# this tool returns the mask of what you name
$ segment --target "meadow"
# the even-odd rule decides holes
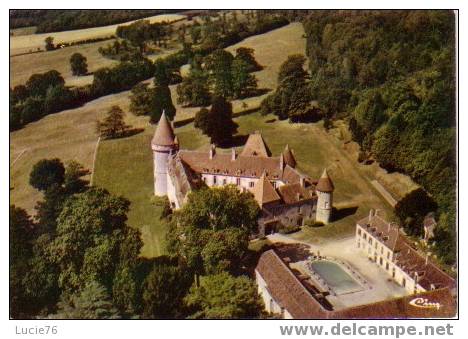
[[[287,143],[293,149],[301,170],[312,178],[318,179],[326,166],[336,187],[334,198],[336,210],[336,215],[339,219],[326,226],[317,228],[304,226],[301,231],[291,236],[304,241],[319,242],[323,239],[338,238],[351,235],[354,231],[356,221],[365,216],[370,208],[380,209],[388,218],[393,218],[392,210],[373,188],[368,179],[357,167],[356,162],[351,159],[341,150],[339,141],[331,134],[326,133],[321,123],[309,124],[292,124],[286,121],[277,121],[273,115],[262,116],[257,112],[234,119],[239,124],[238,135],[247,135],[255,131],[260,130],[273,154],[278,155]],[[153,175],[152,154],[150,143],[155,127],[149,126],[143,133],[126,138],[113,140],[107,140],[100,143],[95,165],[94,184],[105,188],[115,194],[124,196],[131,201],[129,224],[141,230],[144,243],[142,255],[149,257],[164,253],[165,234],[167,230],[166,222],[160,219],[161,206],[153,195]],[[190,123],[175,130],[180,142],[181,148],[209,150],[209,139]]]
[[[164,253],[164,236],[167,224],[159,218],[161,207],[153,197],[152,155],[149,145],[155,127],[149,124],[147,117],[137,117],[127,113],[126,121],[135,127],[145,129],[142,133],[127,138],[103,141],[99,144],[95,165],[93,159],[97,142],[95,130],[95,121],[102,118],[111,105],[118,105],[128,113],[129,102],[129,90],[94,100],[81,107],[51,115],[11,133],[10,152],[11,174],[11,201],[33,213],[35,202],[41,198],[39,193],[28,185],[29,173],[34,163],[43,158],[59,157],[64,161],[75,160],[94,171],[94,184],[102,186],[114,193],[125,196],[132,202],[129,218],[129,224],[140,229],[145,243],[142,255],[150,257]],[[277,121],[274,116],[260,116],[258,112],[236,118],[239,125],[239,134],[245,135],[258,129],[262,132],[273,153],[278,154],[287,142],[294,150],[302,170],[313,178],[318,178],[325,167],[329,169],[336,186],[335,205],[341,218],[326,227],[318,228],[304,227],[303,231],[292,235],[302,240],[315,240],[321,238],[347,235],[352,233],[355,221],[367,214],[369,208],[381,208],[390,219],[392,215],[391,208],[381,197],[370,183],[375,173],[356,161],[356,154],[350,151],[342,127],[338,125],[327,134],[321,124],[291,124],[286,121]],[[265,68],[255,74],[259,81],[259,88],[275,89],[278,70],[289,54],[303,53],[305,49],[302,25],[297,22],[284,27],[247,39],[227,49],[233,51],[240,46],[254,48],[256,60]],[[208,139],[190,124],[175,129],[183,148],[208,148]],[[234,113],[247,109],[252,110],[258,107],[264,96],[233,101]],[[171,86],[173,101],[177,109],[176,122],[192,117],[199,108],[186,108],[176,104],[175,86]]]
[[[128,112],[130,90],[102,97],[87,103],[83,106],[47,116],[39,121],[29,124],[20,130],[10,133],[10,162],[16,161],[11,167],[10,184],[13,188],[10,193],[12,202],[26,209],[31,213],[36,202],[42,196],[28,184],[29,174],[35,162],[41,159],[58,157],[65,161],[70,160],[75,160],[81,163],[87,168],[93,169],[93,156],[97,138],[95,131],[96,120],[102,119],[106,111],[113,105],[119,105],[124,111]],[[256,74],[259,79],[259,87],[271,86],[275,83],[279,66],[287,57],[283,50],[273,48],[276,40],[280,38],[287,40],[290,46],[297,46],[290,53],[301,53],[305,50],[302,25],[295,23],[270,32],[249,38],[231,47],[236,48],[242,46],[255,48],[255,57],[265,68]],[[51,62],[39,57],[36,63],[23,61],[23,68],[19,62],[9,76],[13,84],[16,80],[17,73],[22,74],[23,79],[27,79],[27,74],[37,73],[37,66],[47,62],[48,67],[60,67],[68,72],[68,58],[63,56],[67,49],[72,49],[76,47],[70,47],[52,52],[42,53],[36,55],[56,55],[57,61]],[[176,104],[175,86],[171,86],[172,98],[177,110],[176,121],[192,117],[199,108],[186,108]],[[259,106],[263,97],[255,97],[242,101],[238,100],[233,102],[233,111],[237,112]],[[103,57],[98,53],[96,43],[90,47],[90,53],[95,55],[95,63],[88,60],[89,67],[97,67],[113,61]],[[146,127],[150,128],[147,117],[136,117],[128,113],[126,122],[137,127]],[[67,84],[73,83],[74,77],[65,72]],[[26,61],[36,54],[30,54],[24,57]],[[81,51],[89,45],[76,46]],[[269,56],[264,56],[265,53],[274,54]],[[12,57],[11,61],[20,57]],[[46,70],[46,66],[41,69]]]
[[[43,33],[39,34],[19,35],[10,37],[10,55],[14,55],[29,52],[30,50],[34,51],[39,48],[44,50],[44,38],[51,36],[54,38],[54,43],[58,44],[66,42],[72,42],[82,40],[100,38],[114,35],[117,27],[123,25],[127,25],[132,23],[136,20],[120,24],[110,25],[101,27],[97,27],[59,32]],[[146,18],[144,18],[152,23],[159,22],[171,22],[185,18],[185,16],[177,14],[165,14]]]

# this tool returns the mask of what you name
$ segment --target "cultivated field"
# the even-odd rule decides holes
[[[36,73],[43,73],[54,69],[60,72],[65,80],[67,86],[81,86],[93,83],[93,77],[92,73],[102,67],[111,67],[116,65],[120,62],[102,56],[98,51],[99,47],[103,47],[114,42],[114,38],[109,40],[69,47],[52,51],[45,53],[34,53],[10,57],[10,87],[23,84],[28,80],[30,76]],[[72,54],[79,52],[87,58],[88,69],[89,75],[83,76],[75,76],[72,74],[69,61]],[[150,55],[147,57],[152,60],[163,57],[175,52],[180,48],[179,44],[172,44],[162,52]]]
[[[22,35],[10,37],[10,55],[29,52],[30,50],[35,51],[37,48],[44,49],[44,39],[49,36],[53,36],[55,44],[66,42],[70,42],[82,40],[100,38],[114,35],[116,28],[120,25],[125,25],[130,24],[136,20],[125,23],[92,28],[67,31],[36,34],[26,35]],[[161,22],[165,21],[170,22],[184,18],[185,16],[177,14],[167,14],[144,18],[152,23],[157,22]]]
[[[91,73],[102,67],[111,67],[119,62],[103,57],[98,51],[99,47],[105,46],[114,40],[104,41],[69,47],[48,52],[19,55],[10,57],[10,87],[23,84],[27,81],[32,74],[39,73],[43,73],[54,69],[61,73],[65,80],[67,85],[72,86],[79,86],[90,83],[93,81],[92,75],[84,76],[73,76],[71,72],[69,60],[72,54],[76,53],[80,53],[87,58],[88,70]]]

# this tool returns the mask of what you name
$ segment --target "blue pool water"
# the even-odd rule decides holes
[[[352,277],[338,264],[330,261],[324,260],[316,261],[311,263],[312,268],[328,285],[337,295],[342,294],[350,293],[362,290],[361,285]]]

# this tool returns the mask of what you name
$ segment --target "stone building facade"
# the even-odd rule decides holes
[[[410,294],[438,289],[444,287],[455,288],[455,280],[431,262],[427,256],[423,256],[414,248],[406,237],[401,233],[398,224],[387,222],[379,216],[372,210],[369,211],[369,216],[357,222],[355,236],[356,246],[364,252],[369,258],[373,262],[382,268],[385,273],[398,284],[405,288]]]
[[[250,135],[241,152],[233,148],[229,153],[219,152],[213,144],[207,152],[180,149],[178,141],[171,125],[163,112],[151,143],[154,163],[154,180],[155,196],[167,196],[173,209],[181,208],[186,201],[189,192],[204,185],[211,187],[218,187],[230,184],[237,186],[240,191],[251,191],[262,210],[262,214],[259,220],[259,233],[264,234],[276,231],[279,226],[302,225],[305,220],[310,219],[319,221],[325,224],[329,222],[331,217],[334,186],[326,170],[319,180],[314,180],[299,171],[293,151],[286,145],[282,153],[278,156],[272,156],[270,151],[262,136],[259,132]]]

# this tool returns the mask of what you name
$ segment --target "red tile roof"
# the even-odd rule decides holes
[[[420,318],[447,318],[456,316],[456,302],[448,288],[439,289],[363,305],[337,310],[326,309],[318,300],[318,293],[315,298],[273,250],[269,250],[262,254],[257,265],[256,270],[265,282],[269,293],[278,304],[290,313],[293,318],[298,319],[365,319]],[[433,304],[432,308],[419,305],[424,302]]]
[[[395,263],[404,271],[413,278],[418,274],[418,282],[424,289],[429,290],[433,287],[438,288],[446,287],[453,288],[456,286],[455,280],[437,266],[437,265],[414,249],[406,237],[400,233],[398,225],[387,222],[378,216],[368,217],[358,221],[358,224],[369,232],[383,244],[395,253],[394,256]]]
[[[257,130],[254,134],[250,134],[246,143],[242,151],[241,155],[246,156],[252,156],[267,157],[271,156],[271,153],[262,136]]]
[[[321,177],[318,181],[316,188],[318,191],[323,192],[332,192],[334,191],[334,187],[333,183],[328,174],[326,169],[325,169]]]

